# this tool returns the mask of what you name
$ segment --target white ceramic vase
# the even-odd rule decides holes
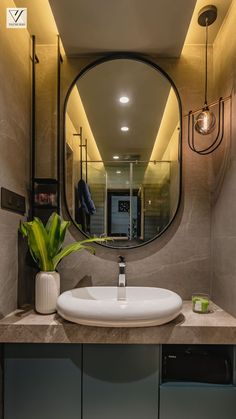
[[[50,272],[46,271],[41,271],[36,274],[35,289],[35,308],[38,313],[45,314],[50,314],[56,312],[56,307],[57,299],[60,294],[60,276],[58,272],[54,271]]]

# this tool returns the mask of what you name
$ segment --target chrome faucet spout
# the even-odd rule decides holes
[[[124,287],[128,284],[126,282],[125,267],[126,267],[125,258],[121,256],[119,256],[119,272],[118,283],[118,287]]]

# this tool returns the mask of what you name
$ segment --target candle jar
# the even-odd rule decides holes
[[[210,298],[208,294],[198,293],[194,293],[192,296],[192,309],[195,313],[199,313],[204,314],[209,313],[209,308]]]

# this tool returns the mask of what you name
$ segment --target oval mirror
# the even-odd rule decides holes
[[[160,68],[146,59],[121,56],[99,60],[81,73],[74,82],[68,92],[65,105],[65,185],[67,210],[76,225],[86,236],[97,237],[109,236],[114,240],[105,244],[110,247],[134,247],[142,245],[161,235],[171,223],[178,209],[180,198],[181,158],[181,107],[178,93],[172,81]]]

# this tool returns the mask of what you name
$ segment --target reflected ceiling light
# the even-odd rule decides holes
[[[121,174],[121,172],[122,171],[118,170],[117,169],[116,174]]]
[[[119,158],[119,156],[118,155],[114,155],[113,158],[113,159],[118,160]]]
[[[208,92],[208,27],[214,23],[217,17],[217,8],[212,5],[204,7],[199,11],[198,18],[198,24],[203,27],[205,27],[206,34],[205,39],[205,88],[204,97],[205,95],[204,105],[201,111],[190,111],[188,115],[188,143],[191,150],[199,154],[203,155],[212,153],[221,143],[223,139],[224,129],[224,101],[221,97],[219,101],[213,104],[209,105],[208,104],[207,96]],[[216,118],[214,114],[209,108],[217,104],[218,103],[219,108],[218,115],[218,132],[216,137],[210,145],[205,147],[201,149],[196,149],[194,138],[194,129],[198,134],[206,136],[212,133],[216,127]]]
[[[129,127],[125,126],[122,126],[121,129],[121,131],[125,132],[129,131]]]
[[[120,103],[124,104],[128,103],[130,99],[128,98],[130,97],[124,96],[123,96],[119,98]]]

